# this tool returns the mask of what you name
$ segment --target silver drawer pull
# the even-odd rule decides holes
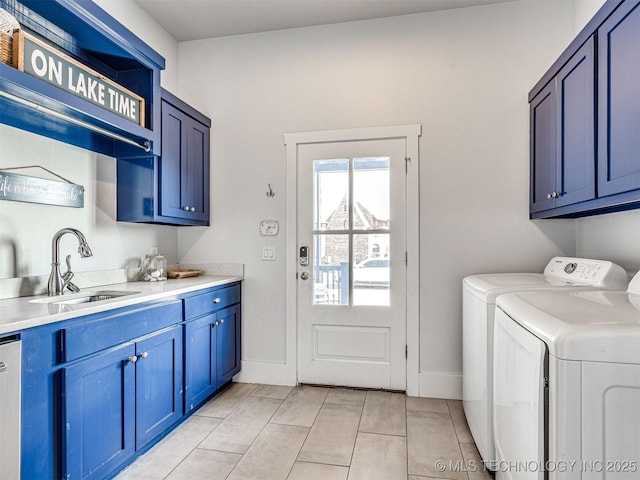
[[[218,321],[217,320],[214,324],[214,326],[219,326],[220,322]]]
[[[138,357],[136,356],[132,356],[128,358],[128,361],[131,363],[136,363],[138,359]]]
[[[218,297],[214,299],[213,298],[213,303],[216,304],[221,302],[223,300],[219,297]]]
[[[5,362],[0,362],[0,373],[5,371],[7,370],[7,366]]]
[[[221,319],[220,322],[220,324],[223,324],[224,323],[224,319]]]
[[[148,352],[145,351],[138,355],[139,358],[144,359],[148,357]]]

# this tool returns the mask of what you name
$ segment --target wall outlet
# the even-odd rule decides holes
[[[262,261],[275,261],[276,257],[275,251],[275,247],[271,246],[266,246],[262,247]]]

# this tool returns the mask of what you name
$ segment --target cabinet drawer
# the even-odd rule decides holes
[[[182,321],[182,306],[179,300],[148,305],[116,314],[102,316],[92,320],[61,330],[61,362],[67,362],[140,337]]]
[[[201,294],[189,297],[184,300],[185,304],[185,319],[195,318],[195,317],[221,309],[239,302],[241,293],[239,283],[231,286],[221,288],[217,288]]]

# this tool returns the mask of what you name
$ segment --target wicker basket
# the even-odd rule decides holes
[[[3,32],[0,32],[0,62],[9,65],[13,66],[13,40],[11,36]]]

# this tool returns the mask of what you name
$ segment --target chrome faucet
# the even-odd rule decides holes
[[[60,295],[64,293],[65,287],[76,293],[80,289],[70,281],[74,274],[71,272],[70,255],[66,257],[67,271],[62,275],[60,271],[60,249],[59,245],[61,237],[67,233],[71,233],[75,235],[79,242],[78,254],[84,258],[89,257],[93,255],[85,237],[79,230],[71,228],[63,228],[54,234],[52,241],[52,256],[51,271],[48,283],[48,296]]]

